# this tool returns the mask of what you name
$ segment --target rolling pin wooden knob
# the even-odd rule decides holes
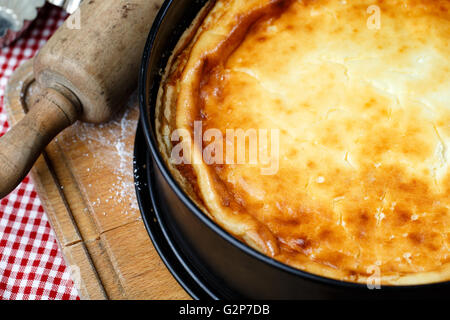
[[[115,114],[136,87],[141,57],[145,43],[152,21],[151,16],[155,9],[155,2],[144,0],[85,0],[75,14],[80,20],[77,28],[67,22],[59,29],[41,50],[35,59],[34,68],[35,77],[41,87],[46,89],[23,119],[0,139],[0,199],[7,195],[21,182],[44,149],[57,134],[78,120],[95,123],[107,121]]]

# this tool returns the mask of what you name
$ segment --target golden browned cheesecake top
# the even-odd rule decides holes
[[[268,164],[261,161],[239,164],[209,164],[200,161],[175,167],[179,180],[209,215],[227,230],[253,247],[286,264],[320,275],[348,281],[363,282],[377,270],[385,284],[415,284],[450,280],[449,248],[450,214],[450,25],[449,0],[405,0],[401,1],[335,0],[273,1],[265,0],[219,0],[209,4],[208,10],[186,37],[173,58],[168,76],[162,89],[158,116],[161,150],[168,156],[174,146],[169,134],[176,129],[185,129],[194,137],[194,121],[200,121],[204,132],[212,128],[224,133],[223,144],[230,143],[225,136],[227,129],[278,131],[278,143],[268,145],[269,152],[279,150],[275,172],[263,174]],[[199,161],[208,142],[194,144],[191,156]]]

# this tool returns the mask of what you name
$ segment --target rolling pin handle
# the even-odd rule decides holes
[[[71,125],[78,119],[81,109],[78,102],[74,100],[68,89],[58,88],[57,89],[47,88],[36,100],[33,106],[23,119],[0,139],[0,199],[6,196],[15,189],[26,176],[31,168],[45,148],[60,132]]]

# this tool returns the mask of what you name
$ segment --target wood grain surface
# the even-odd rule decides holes
[[[142,222],[135,196],[133,177],[133,152],[138,113],[136,94],[133,94],[120,113],[109,123],[98,125],[77,123],[64,131],[49,145],[32,170],[32,176],[50,222],[55,231],[61,248],[68,264],[80,270],[81,278],[79,291],[82,299],[189,299],[189,297],[167,270],[153,247]],[[5,105],[13,124],[22,119],[33,101],[42,91],[33,79],[32,62],[27,62],[15,72],[9,83],[5,99]]]

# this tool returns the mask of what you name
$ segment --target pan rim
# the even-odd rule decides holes
[[[169,11],[178,0],[165,0],[158,13],[154,21],[147,40],[144,51],[139,76],[139,81],[138,92],[140,108],[140,120],[147,145],[154,160],[158,168],[171,189],[187,208],[203,223],[223,239],[244,253],[280,271],[318,283],[330,286],[337,286],[355,290],[368,290],[367,285],[360,283],[356,283],[338,280],[310,273],[290,266],[267,256],[261,253],[239,240],[229,233],[203,212],[191,199],[175,180],[160,153],[154,131],[154,126],[152,122],[149,110],[153,107],[150,103],[149,77],[151,69],[150,60],[152,56],[153,48],[156,42],[159,31]],[[432,289],[444,286],[450,286],[450,281],[416,285],[382,285],[382,289],[377,291],[394,291],[400,293],[405,290],[417,290]],[[156,85],[153,85],[153,90],[159,90],[161,79],[160,74]],[[156,102],[152,100],[152,105]]]
[[[216,300],[222,298],[215,290],[207,285],[209,285],[193,267],[192,262],[191,265],[178,247],[177,249],[178,244],[169,233],[168,226],[162,221],[161,208],[158,204],[157,196],[155,194],[154,166],[152,162],[152,157],[148,148],[141,148],[142,144],[146,143],[141,124],[138,124],[137,128],[134,146],[134,174],[136,195],[142,218],[145,228],[156,251],[167,269],[177,282],[189,296],[195,300],[207,299]],[[151,208],[154,210],[145,210],[145,208]]]

